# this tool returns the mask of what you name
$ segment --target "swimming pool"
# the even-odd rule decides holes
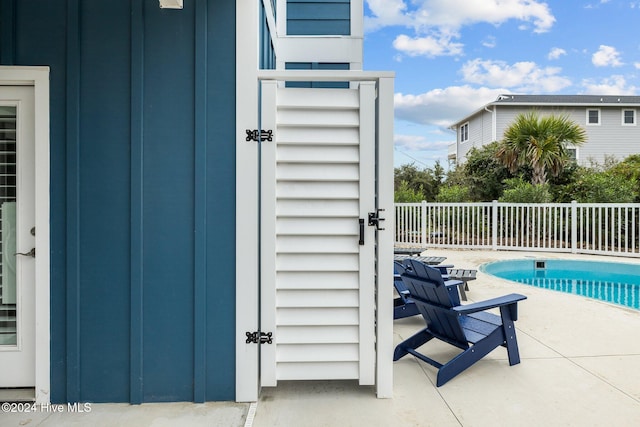
[[[480,267],[480,271],[505,279],[542,288],[580,295],[640,310],[640,265],[623,263],[592,261],[537,259],[526,259],[499,261],[485,264]]]

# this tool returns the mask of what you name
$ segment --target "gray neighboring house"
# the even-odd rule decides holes
[[[542,115],[553,114],[567,114],[571,120],[584,127],[587,133],[587,142],[574,150],[576,160],[581,164],[587,165],[592,161],[603,163],[605,156],[615,156],[619,161],[630,155],[640,153],[640,126],[638,126],[638,112],[640,108],[640,96],[560,95],[510,95],[501,95],[494,101],[487,104],[450,126],[457,134],[456,143],[449,146],[448,159],[450,164],[464,163],[468,151],[473,147],[479,147],[503,138],[504,131],[513,121],[518,114],[536,110]]]

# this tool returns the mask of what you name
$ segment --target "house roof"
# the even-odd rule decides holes
[[[513,95],[507,94],[498,96],[497,100],[487,105],[512,104],[529,104],[546,105],[550,104],[559,105],[627,105],[640,105],[640,96],[599,95]]]
[[[463,118],[453,123],[449,128],[453,129],[460,124],[465,122],[483,110],[493,106],[508,105],[535,106],[547,106],[551,105],[558,106],[566,106],[570,105],[577,106],[627,106],[640,107],[640,96],[606,95],[525,95],[503,94],[498,96],[496,100],[484,105]]]

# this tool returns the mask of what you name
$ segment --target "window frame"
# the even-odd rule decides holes
[[[587,108],[586,111],[586,125],[589,126],[600,126],[601,124],[601,109],[599,108]],[[593,111],[597,112],[597,123],[591,123],[590,120],[590,112]]]
[[[621,125],[624,126],[636,126],[637,124],[637,110],[633,108],[627,108],[621,110]],[[632,112],[633,116],[632,117],[632,122],[630,123],[626,123],[625,120],[626,116],[625,115],[626,112]]]
[[[460,143],[461,144],[463,144],[469,141],[469,122],[465,122],[464,124],[460,125],[458,135]],[[464,134],[465,138],[463,140],[463,136]]]

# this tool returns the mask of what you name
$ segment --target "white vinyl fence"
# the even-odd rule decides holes
[[[549,203],[545,204],[503,203],[495,201],[484,203],[396,203],[395,208],[395,245],[406,246],[461,248],[477,248],[499,250],[521,250],[601,254],[640,257],[640,204]]]

